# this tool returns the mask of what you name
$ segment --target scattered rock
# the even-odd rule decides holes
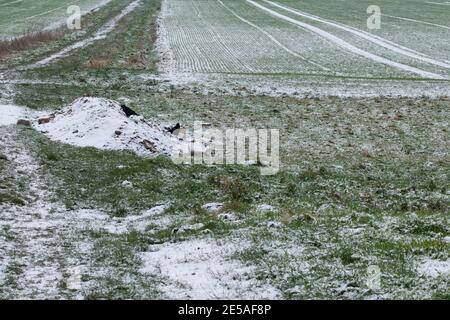
[[[150,141],[145,139],[145,140],[142,141],[142,143],[146,149],[152,152],[157,152],[156,147],[154,143]]]
[[[115,133],[115,135],[119,136],[122,135],[122,131],[118,130],[116,130]]]
[[[49,115],[51,116],[40,118],[38,120],[38,124],[40,125],[49,123],[56,117],[53,115]]]
[[[374,151],[372,146],[366,144],[362,146],[361,151],[362,155],[367,158],[369,158],[373,157]]]
[[[239,220],[239,217],[236,215],[232,213],[223,213],[218,215],[219,218],[225,221],[234,222]]]
[[[203,205],[202,208],[203,209],[211,213],[216,213],[223,209],[223,203],[210,203]]]
[[[31,126],[31,121],[22,119],[20,119],[17,121],[17,125],[27,126]]]
[[[126,180],[122,182],[122,186],[128,188],[132,188],[133,186],[133,185],[130,181]]]

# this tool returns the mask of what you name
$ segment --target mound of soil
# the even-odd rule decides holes
[[[141,155],[155,155],[163,153],[169,154],[174,146],[179,143],[179,139],[168,132],[162,127],[145,119],[141,116],[126,114],[123,107],[117,102],[105,98],[84,97],[75,101],[70,105],[58,112],[33,122],[34,127],[54,140],[82,147],[93,147],[111,150],[129,150]]]

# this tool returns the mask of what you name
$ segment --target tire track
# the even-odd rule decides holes
[[[384,39],[380,37],[375,36],[369,33],[361,31],[352,27],[341,24],[336,23],[332,21],[326,20],[316,16],[294,9],[290,8],[268,0],[263,0],[263,1],[281,9],[282,9],[302,17],[306,18],[329,25],[334,27],[348,32],[361,38],[399,54],[418,60],[441,67],[445,68],[450,69],[450,64],[445,63],[426,56],[423,54],[390,41]]]
[[[424,3],[436,5],[450,6],[450,2],[438,3],[440,2],[426,2]]]
[[[8,3],[2,4],[1,3],[0,7],[8,6],[14,4],[22,2],[24,0],[16,0]]]
[[[401,17],[389,15],[387,14],[382,14],[382,16],[385,16],[391,18],[407,21],[428,25],[437,27],[450,30],[450,27],[433,23],[417,20],[414,19]]]
[[[224,4],[221,0],[217,0],[221,5],[233,15],[240,20],[245,23],[256,29],[265,35],[271,40],[278,46],[291,55],[316,66],[325,71],[329,71],[331,70],[317,63],[311,61],[304,57],[299,54],[296,53],[285,46],[269,33],[263,29],[251,22],[238,15],[238,14]]]
[[[342,39],[319,28],[306,23],[302,22],[281,14],[251,0],[245,0],[249,3],[271,15],[311,31],[328,40],[340,47],[350,52],[376,62],[391,66],[401,70],[413,73],[425,78],[444,80],[448,79],[447,77],[401,63],[390,60],[356,47]]]
[[[62,9],[67,8],[67,3],[66,5],[55,8],[52,9],[41,13],[37,14],[24,18],[24,21],[27,21],[37,17],[43,16],[51,13]],[[69,4],[74,4],[79,2],[82,0],[76,0],[74,1],[73,1]]]

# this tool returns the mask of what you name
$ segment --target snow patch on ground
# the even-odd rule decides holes
[[[244,247],[241,240],[234,244],[230,238],[225,243],[212,239],[206,238],[204,239],[194,239],[178,243],[174,243],[150,246],[150,251],[140,255],[145,265],[140,271],[145,274],[162,276],[166,280],[160,284],[160,288],[165,298],[174,299],[276,299],[281,297],[279,291],[266,283],[260,283],[254,278],[255,267],[242,265],[239,261],[228,258],[239,249]]]
[[[19,119],[30,119],[42,116],[45,113],[42,111],[38,111],[30,109],[26,107],[14,105],[6,104],[0,104],[0,126],[16,125]]]
[[[140,215],[130,215],[123,218],[121,217],[111,217],[105,213],[97,210],[91,210],[85,209],[77,211],[77,216],[83,221],[85,229],[93,230],[101,232],[101,231],[105,231],[111,234],[124,234],[131,231],[146,232],[152,234],[158,231],[166,228],[173,223],[173,219],[171,216],[163,215],[168,205],[161,205],[142,212]]]
[[[142,117],[135,116],[127,117],[118,103],[111,100],[100,98],[81,98],[54,115],[49,123],[41,124],[33,123],[34,127],[44,133],[52,139],[58,141],[81,147],[94,147],[109,150],[128,150],[136,153],[140,155],[149,156],[164,153],[168,154],[179,141],[176,137],[167,132],[161,127],[146,120]]]
[[[267,204],[262,204],[257,207],[257,211],[262,212],[270,212],[275,210],[276,209],[272,206]]]
[[[38,177],[39,165],[33,157],[29,155],[26,146],[16,143],[17,136],[8,129],[4,128],[0,140],[1,150],[9,156],[11,174],[17,177],[27,176],[28,206],[11,206],[0,203],[0,272],[0,287],[5,288],[2,294],[9,294],[12,289],[16,292],[12,296],[17,299],[23,298],[50,299],[59,297],[59,281],[63,278],[58,258],[62,256],[62,249],[57,242],[55,234],[57,229],[68,233],[68,225],[60,206],[46,201],[51,197],[42,180]],[[4,281],[9,277],[16,283],[14,287],[5,285]],[[19,265],[21,272],[20,277],[9,271]],[[14,235],[8,239],[5,234]]]
[[[202,209],[203,209],[211,213],[216,213],[223,209],[224,206],[223,203],[209,203],[204,205],[203,204]]]
[[[432,259],[430,259],[423,262],[419,265],[417,269],[418,273],[426,276],[435,278],[441,276],[450,276],[450,259],[443,261]]]
[[[83,299],[98,283],[94,281],[82,282],[78,281],[83,274],[93,278],[104,277],[114,273],[114,268],[96,266],[94,243],[85,236],[86,231],[101,231],[115,234],[122,233],[134,228],[144,228],[156,218],[152,215],[128,216],[124,218],[114,218],[98,209],[67,210],[62,203],[55,201],[48,183],[59,183],[52,178],[47,180],[41,174],[40,165],[29,151],[15,128],[0,127],[0,151],[8,156],[7,171],[19,180],[25,179],[26,183],[23,192],[26,205],[21,206],[0,202],[0,298],[5,299],[59,299],[72,298]],[[149,210],[155,215],[163,214],[166,206],[159,206]]]
[[[25,108],[13,105],[0,105],[0,126],[15,124],[17,123],[17,120],[25,116],[26,110]]]

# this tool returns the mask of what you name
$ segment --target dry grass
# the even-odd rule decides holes
[[[250,191],[247,185],[243,183],[240,179],[232,179],[227,176],[220,176],[218,177],[209,177],[209,182],[217,186],[220,191],[224,194],[230,197],[230,200],[235,201],[246,202],[249,198]]]
[[[140,52],[134,55],[133,55],[126,60],[125,66],[133,68],[137,68],[140,69],[145,68],[147,64],[147,61],[144,53]]]
[[[41,31],[37,32],[29,32],[22,36],[14,38],[10,40],[0,41],[0,61],[5,59],[9,56],[15,53],[29,49],[51,41],[58,38],[62,36],[63,32],[61,31]]]
[[[98,57],[90,59],[88,61],[84,63],[84,66],[88,68],[97,69],[101,69],[106,67],[111,64],[111,58],[107,57]]]

